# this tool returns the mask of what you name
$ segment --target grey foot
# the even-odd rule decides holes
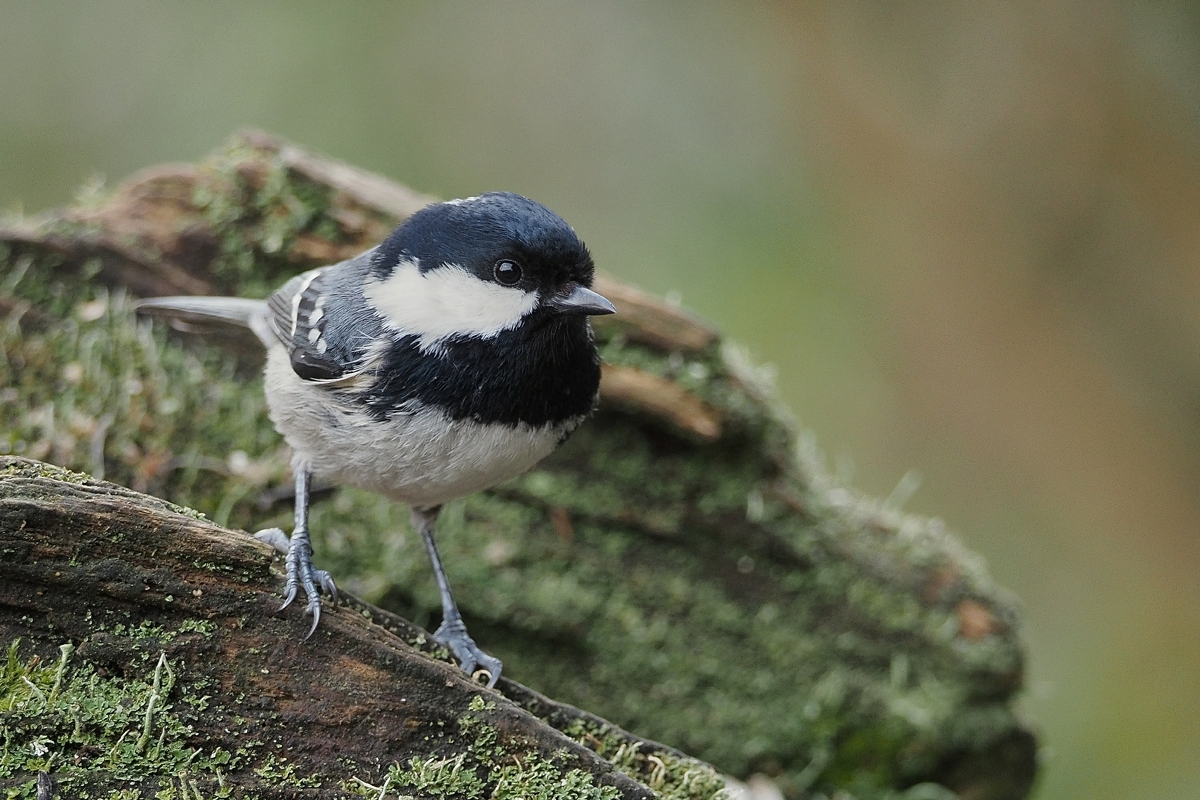
[[[320,590],[324,590],[337,603],[337,590],[335,582],[329,572],[315,568],[307,535],[288,537],[280,528],[271,528],[254,533],[255,538],[272,546],[278,551],[287,555],[287,579],[285,589],[285,599],[279,610],[284,610],[295,600],[300,586],[304,588],[307,600],[306,612],[313,617],[313,622],[306,639],[314,633],[319,623],[321,610]]]
[[[281,554],[287,555],[289,553],[290,539],[282,529],[276,527],[261,530],[253,534],[254,538],[271,546]],[[316,569],[315,573],[317,581],[322,588],[336,600],[337,592],[333,579],[328,571]]]
[[[502,670],[502,662],[480,650],[468,634],[461,620],[456,620],[448,625],[444,622],[433,634],[434,640],[448,649],[460,663],[462,669],[473,676],[477,668],[484,670],[489,674],[488,688],[493,688],[498,680]]]

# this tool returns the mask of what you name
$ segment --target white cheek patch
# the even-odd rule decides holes
[[[538,294],[481,280],[460,266],[449,263],[422,273],[414,260],[403,260],[386,280],[370,280],[363,291],[367,300],[383,319],[386,326],[399,332],[416,335],[423,350],[435,349],[440,341],[454,335],[490,338],[516,326],[538,305]]]

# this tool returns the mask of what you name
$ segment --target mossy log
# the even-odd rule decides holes
[[[423,630],[351,596],[327,615],[315,635],[306,641],[303,619],[277,612],[279,576],[275,551],[243,534],[217,527],[194,512],[99,480],[27,459],[0,457],[0,582],[0,637],[14,643],[2,678],[6,756],[23,762],[19,771],[57,773],[64,797],[163,796],[328,797],[354,792],[377,796],[389,779],[397,794],[468,797],[486,786],[502,797],[636,798],[710,797],[725,785],[711,768],[506,680],[502,694],[484,689],[451,664]],[[2,782],[31,797],[35,782],[18,774]],[[623,749],[617,763],[645,784],[629,777],[596,753]]]
[[[764,771],[790,796],[937,797],[939,792],[987,800],[1025,797],[1036,770],[1036,741],[1013,707],[1024,669],[1016,605],[937,521],[905,514],[900,495],[879,502],[830,478],[813,443],[778,405],[764,373],[703,321],[614,281],[599,281],[619,310],[595,326],[604,362],[600,411],[562,449],[527,476],[447,507],[438,533],[456,596],[478,642],[506,663],[507,675],[742,776]],[[253,529],[288,521],[287,454],[265,418],[257,344],[224,333],[218,348],[134,322],[126,295],[231,293],[262,297],[293,273],[361,252],[430,198],[258,133],[247,133],[201,164],[152,168],[111,192],[91,191],[72,208],[0,227],[0,312],[4,313],[0,449],[95,474],[204,512],[218,524]],[[436,621],[437,594],[403,510],[362,492],[330,488],[312,515],[318,560],[352,591],[421,625]],[[281,631],[304,622],[284,617]]]

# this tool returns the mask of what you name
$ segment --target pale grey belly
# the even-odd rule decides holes
[[[367,489],[418,507],[429,507],[494,486],[526,471],[551,452],[581,420],[547,427],[484,425],[468,420],[452,420],[437,410],[425,409],[419,413],[397,414],[384,423],[351,406],[337,402],[329,390],[306,383],[297,378],[283,349],[271,347],[266,370],[267,401],[272,421],[296,454],[297,459],[317,475],[341,484]]]

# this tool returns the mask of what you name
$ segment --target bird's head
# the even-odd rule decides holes
[[[432,348],[450,338],[488,338],[527,326],[532,330],[555,318],[576,317],[581,325],[585,316],[613,313],[611,302],[590,289],[595,268],[587,248],[564,220],[539,203],[514,194],[498,192],[430,205],[408,218],[376,251],[364,293],[389,328],[418,338],[422,348]]]

